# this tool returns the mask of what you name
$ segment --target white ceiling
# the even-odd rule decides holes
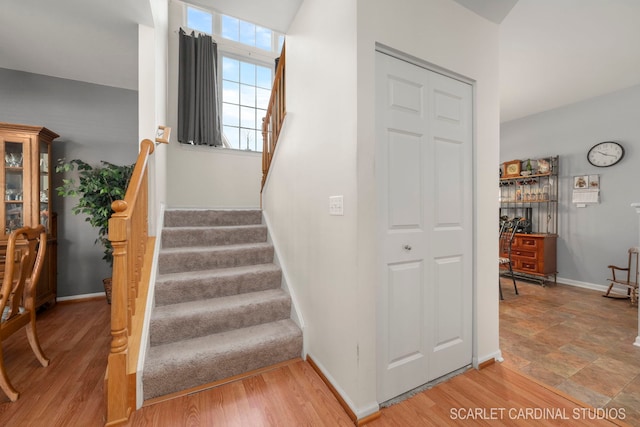
[[[137,90],[137,46],[138,24],[153,25],[149,1],[133,0],[0,0],[0,67],[63,78]]]
[[[640,23],[640,0],[454,0],[500,26],[500,45],[501,113],[502,121],[508,121],[631,86],[640,84]],[[105,85],[133,89],[137,89],[137,23],[152,25],[149,0],[0,0],[0,67]],[[191,0],[201,6],[212,7],[285,32],[303,0]],[[239,9],[251,3],[255,4],[245,12]]]
[[[635,85],[640,84],[640,0],[519,0],[500,25],[500,50],[501,121],[507,121],[519,118]]]

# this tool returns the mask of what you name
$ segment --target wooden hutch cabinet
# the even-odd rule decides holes
[[[11,231],[24,226],[35,226],[42,223],[46,228],[48,237],[46,254],[43,268],[37,288],[36,307],[55,304],[57,291],[57,230],[56,216],[51,211],[52,184],[50,171],[55,170],[51,155],[51,144],[59,135],[43,127],[4,123],[0,122],[0,196],[3,201],[0,205],[0,224],[4,225],[0,230],[0,252],[5,251],[8,237]],[[4,270],[4,264],[0,263],[0,269]]]

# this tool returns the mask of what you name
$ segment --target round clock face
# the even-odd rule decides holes
[[[517,165],[513,164],[511,164],[507,166],[507,171],[506,169],[507,174],[511,175],[518,174],[518,169]]]
[[[588,161],[593,165],[599,167],[606,167],[614,165],[622,159],[624,155],[624,148],[617,142],[608,141],[606,142],[602,142],[595,145],[590,149],[587,155]]]

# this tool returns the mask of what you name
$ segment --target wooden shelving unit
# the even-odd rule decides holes
[[[557,271],[556,257],[558,218],[558,201],[559,197],[558,186],[558,156],[544,158],[546,168],[543,173],[538,173],[538,160],[523,160],[520,169],[525,171],[525,175],[501,177],[499,183],[499,220],[518,218],[525,218],[517,232],[512,247],[512,259],[514,272],[522,277],[543,283],[551,277],[556,281]],[[525,166],[528,162],[532,164],[532,171],[528,175]]]

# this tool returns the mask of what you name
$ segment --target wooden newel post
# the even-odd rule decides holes
[[[129,404],[128,375],[128,337],[129,333],[128,302],[127,224],[126,218],[119,218],[118,214],[124,212],[127,208],[126,202],[120,200],[113,203],[112,207],[115,212],[109,221],[109,239],[113,247],[113,261],[111,319],[111,331],[112,339],[108,361],[107,390],[107,426],[121,423],[127,420],[132,410]]]

